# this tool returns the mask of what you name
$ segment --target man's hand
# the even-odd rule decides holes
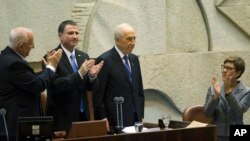
[[[84,63],[83,62],[79,69],[80,74],[83,76],[88,73],[90,69],[94,66],[95,60],[91,59],[89,60],[85,60]]]
[[[107,118],[106,118],[102,120],[106,120],[106,126],[107,132],[110,132],[110,127],[109,122]]]
[[[49,65],[50,65],[54,67],[55,68],[57,68],[57,66],[61,58],[62,54],[62,49],[58,49],[57,51],[54,50],[50,52],[48,50],[46,57],[46,61],[44,58],[42,59],[44,64],[46,65],[44,66]]]
[[[96,65],[93,65],[89,72],[89,75],[93,78],[95,78],[100,71],[104,63],[104,61],[102,61]]]

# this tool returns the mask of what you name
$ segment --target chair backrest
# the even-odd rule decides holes
[[[204,111],[204,106],[202,105],[195,105],[193,106],[187,107],[184,111],[182,115],[182,117],[183,121],[187,121],[192,122],[193,120],[205,123],[210,123],[212,122],[212,118],[205,116]]]
[[[88,137],[95,136],[102,136],[107,135],[106,121],[104,120],[94,120],[92,121],[84,121],[72,122],[72,126],[68,134],[67,139],[74,138]]]

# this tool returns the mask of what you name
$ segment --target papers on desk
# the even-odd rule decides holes
[[[130,127],[125,127],[122,131],[125,133],[136,133],[135,126],[128,126]],[[143,126],[142,132],[146,131],[148,129],[144,127]]]
[[[207,123],[204,123],[196,121],[192,121],[186,128],[200,127],[204,127],[208,125]]]
[[[172,128],[168,128],[160,129],[159,127],[151,128],[146,128],[144,126],[142,132],[152,132],[164,130],[174,130]],[[130,127],[125,127],[122,131],[125,133],[138,133],[135,131],[135,127],[133,126],[128,126]]]

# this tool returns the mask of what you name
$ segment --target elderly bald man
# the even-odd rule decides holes
[[[0,60],[0,108],[6,109],[6,117],[7,125],[9,133],[10,140],[15,140],[17,125],[17,117],[41,116],[40,97],[40,93],[46,89],[54,75],[54,72],[61,58],[62,50],[60,50],[53,52],[49,52],[47,56],[47,61],[43,60],[46,65],[46,69],[43,70],[39,75],[35,73],[33,69],[29,65],[25,59],[29,55],[30,51],[34,48],[34,41],[33,32],[31,29],[23,27],[18,27],[11,30],[9,37],[9,45],[5,49],[1,51]],[[0,116],[0,139],[1,141],[6,139],[6,133],[4,129],[3,120]]]

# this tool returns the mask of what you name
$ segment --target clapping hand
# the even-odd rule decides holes
[[[212,78],[212,83],[215,95],[215,98],[218,98],[221,91],[221,89],[219,83],[215,77],[214,75]]]
[[[62,49],[57,49],[59,50],[54,50],[50,52],[51,51],[48,51],[46,57],[46,61],[43,57],[42,60],[45,65],[50,65],[54,67],[55,68],[57,68],[57,66],[61,58],[62,54]]]
[[[94,77],[98,76],[97,75],[100,71],[104,63],[103,59],[101,62],[96,65],[93,65],[89,72],[89,75],[94,78]]]
[[[232,85],[232,76],[228,74],[227,74],[222,78],[224,83],[224,88],[225,94],[227,94],[231,93],[234,87]]]
[[[94,66],[95,60],[91,59],[89,60],[85,60],[84,63],[83,62],[79,69],[79,71],[81,74],[83,76],[88,73],[90,69]]]

